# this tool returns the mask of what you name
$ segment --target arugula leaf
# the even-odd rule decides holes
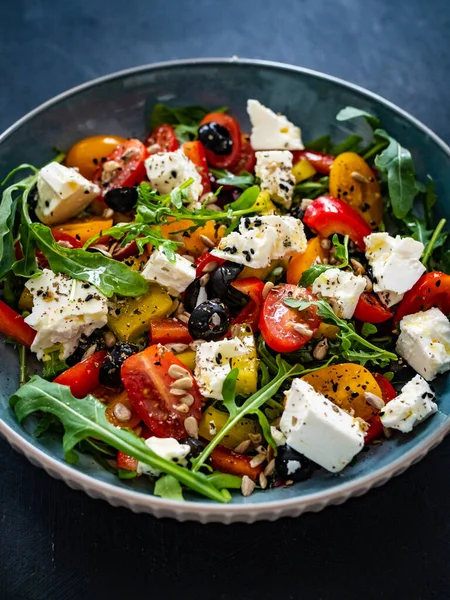
[[[325,135],[304,144],[306,150],[313,150],[325,153],[329,153],[332,146],[331,139],[330,135]]]
[[[389,142],[387,147],[375,158],[375,164],[378,169],[387,176],[389,193],[392,209],[395,217],[402,219],[408,214],[412,207],[417,191],[415,176],[415,169],[411,154],[408,150],[402,147],[396,140],[391,137],[382,129],[376,129],[374,133],[376,137],[383,138]]]
[[[295,193],[300,195],[303,198],[307,198],[314,199],[325,193],[329,192],[329,176],[325,176],[316,181],[306,181],[296,184],[295,188]]]
[[[64,273],[78,280],[89,282],[106,296],[110,297],[114,294],[136,297],[145,294],[148,289],[148,282],[137,272],[129,268],[123,263],[108,258],[99,253],[91,253],[81,249],[71,249],[60,246],[54,239],[50,229],[41,223],[33,223],[29,226],[31,234],[35,240],[37,245],[47,258],[51,269],[56,273]]]
[[[347,267],[349,263],[348,250],[349,236],[345,236],[343,245],[340,242],[338,236],[334,233],[332,240],[333,245],[336,247],[335,257],[342,262],[338,265],[331,265],[315,264],[310,267],[303,273],[299,283],[300,286],[307,287],[313,284],[316,278],[329,269],[336,268],[342,269]]]
[[[206,479],[219,490],[228,489],[240,489],[242,482],[242,478],[234,475],[223,473],[218,471],[206,476]]]
[[[67,364],[64,360],[60,358],[61,350],[59,347],[44,356],[43,363],[43,378],[48,379],[53,379],[61,373],[69,368]]]
[[[238,409],[235,400],[235,391],[237,380],[239,373],[239,368],[233,368],[228,374],[224,381],[222,389],[223,403],[226,408],[231,416],[235,416]]]
[[[240,211],[249,209],[253,208],[256,202],[260,192],[260,188],[254,184],[253,186],[247,189],[241,194],[237,200],[227,205],[224,207],[233,211]]]
[[[243,189],[245,189],[253,185],[255,181],[255,176],[250,173],[244,171],[238,175],[235,175],[226,169],[221,169],[211,168],[210,170],[211,172],[217,180],[216,182],[220,185],[229,185]]]
[[[385,366],[391,361],[398,361],[397,355],[383,348],[376,346],[355,332],[353,324],[337,316],[330,305],[323,299],[311,302],[303,300],[297,300],[292,298],[284,299],[284,303],[291,308],[296,308],[301,311],[313,305],[318,307],[318,315],[326,321],[338,326],[339,330],[337,336],[340,341],[342,355],[347,361],[359,363],[363,366],[369,361],[376,365]]]
[[[155,484],[154,489],[154,495],[159,496],[163,498],[174,500],[182,501],[184,500],[181,486],[178,480],[174,476],[170,475],[165,475],[158,479]]]
[[[203,474],[195,473],[157,455],[131,430],[116,427],[107,420],[105,414],[105,406],[92,395],[80,400],[73,397],[68,387],[49,382],[36,375],[31,380],[10,397],[10,403],[20,423],[32,413],[39,411],[52,414],[58,418],[64,426],[63,449],[67,460],[72,463],[78,459],[73,447],[86,438],[95,438],[131,456],[155,469],[173,477],[193,490],[211,499],[221,502],[227,501],[228,497],[211,484]]]
[[[449,232],[441,233],[446,223],[446,219],[441,219],[438,224],[433,233],[426,247],[422,256],[421,261],[424,266],[427,266],[429,260],[432,254],[434,249],[442,245],[445,241],[449,233]]]
[[[361,109],[355,107],[347,106],[339,111],[339,112],[336,116],[336,120],[341,121],[345,121],[360,117],[364,117],[374,130],[380,126],[380,120],[376,117],[369,113]]]
[[[434,182],[431,176],[429,174],[427,177],[428,182],[423,203],[424,203],[424,208],[425,220],[428,228],[431,229],[433,225],[433,220],[432,209],[435,204],[437,200],[437,196],[435,192]]]
[[[376,326],[370,323],[369,323],[364,322],[363,325],[361,329],[361,333],[363,337],[367,337],[367,336],[375,334],[378,330]]]
[[[329,153],[336,156],[344,152],[350,152],[348,151],[358,152],[360,148],[360,144],[363,140],[362,136],[354,135],[349,135],[346,140],[338,144],[332,146]]]

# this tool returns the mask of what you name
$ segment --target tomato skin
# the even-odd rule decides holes
[[[433,307],[438,307],[447,317],[450,313],[450,275],[438,271],[434,271],[423,275],[409,291],[405,293],[404,297],[398,307],[395,316],[395,323],[399,322],[404,316],[427,310]]]
[[[85,397],[99,387],[99,375],[100,369],[104,361],[106,355],[106,351],[100,351],[93,354],[92,356],[68,369],[57,377],[53,382],[63,385],[68,386],[73,396],[80,399]]]
[[[256,163],[256,157],[254,149],[252,147],[248,138],[249,137],[242,133],[241,144],[241,155],[237,164],[233,167],[232,172],[237,175],[238,175],[244,171],[252,173],[254,171]]]
[[[160,344],[177,343],[188,344],[194,340],[189,333],[187,325],[175,319],[162,317],[150,320],[149,340],[151,344]]]
[[[306,158],[315,170],[319,173],[325,175],[329,175],[333,164],[335,159],[334,156],[316,151],[308,150],[303,150],[299,151],[292,151],[294,164],[303,158]]]
[[[385,307],[374,293],[363,293],[360,297],[353,316],[360,321],[375,324],[381,323],[390,319],[394,316],[389,309]]]
[[[138,466],[138,460],[118,450],[117,459],[117,467],[121,469],[132,471],[136,471]]]
[[[259,475],[263,469],[263,464],[256,467],[251,467],[250,463],[253,457],[240,454],[221,445],[217,445],[211,454],[210,462],[213,469],[222,472],[242,477],[245,475],[249,477],[254,481],[257,481]]]
[[[227,260],[216,257],[209,252],[206,252],[198,257],[196,261],[196,276],[198,277],[202,275],[204,269],[209,263],[213,262],[217,262],[217,265],[220,266],[226,262]]]
[[[125,144],[127,142],[126,138],[115,136],[92,136],[81,140],[74,144],[69,151],[66,158],[65,163],[67,167],[75,167],[79,169],[80,174],[90,180],[93,179],[103,158],[109,156],[115,149],[119,145]]]
[[[94,182],[102,189],[102,194],[105,195],[109,190],[120,187],[131,187],[137,185],[146,179],[146,171],[144,162],[148,155],[147,149],[142,142],[136,139],[128,139],[125,143],[118,146],[107,158],[105,162],[114,161],[119,162],[121,170],[117,172],[108,183],[102,183],[102,177],[103,167],[100,167],[95,174]],[[122,156],[130,151],[135,153],[123,160]]]
[[[308,207],[304,214],[303,221],[308,227],[323,237],[328,237],[333,234],[347,235],[361,250],[365,250],[364,238],[372,233],[372,229],[356,211],[347,204],[341,200],[330,196],[321,196],[313,201]]]
[[[145,144],[148,148],[149,154],[155,154],[159,152],[171,152],[175,151],[180,147],[174,130],[170,124],[161,124],[154,129],[146,140]]]
[[[284,304],[284,299],[288,298],[303,299],[310,301],[316,300],[315,296],[307,289],[290,284],[286,284],[271,290],[264,301],[259,324],[262,335],[269,347],[278,352],[290,352],[298,350],[308,342],[319,327],[321,320],[317,315],[317,309],[314,305],[301,312]],[[313,333],[309,336],[297,331],[291,326],[294,322],[306,326]]]
[[[383,375],[379,373],[372,373],[380,388],[382,394],[382,398],[386,404],[392,400],[397,396],[397,393],[388,379]],[[380,437],[383,431],[383,427],[380,418],[377,414],[370,422],[370,426],[365,435],[365,442],[366,444]]]
[[[232,321],[232,325],[248,323],[254,332],[258,330],[259,321],[261,310],[263,303],[263,296],[264,282],[255,277],[251,277],[233,281],[231,285],[236,289],[250,298],[247,304]]]
[[[185,419],[192,416],[199,421],[201,414],[202,397],[197,384],[193,378],[193,387],[185,392],[193,395],[193,403],[186,414],[178,411],[173,407],[179,405],[180,397],[170,394],[170,386],[176,380],[168,374],[169,367],[175,364],[185,369],[183,363],[172,353],[159,344],[149,346],[143,351],[128,358],[123,364],[121,370],[121,376],[131,402],[134,408],[144,422],[157,437],[173,437],[178,440],[186,436],[186,430],[184,426]]]
[[[14,341],[27,347],[31,347],[37,332],[29,326],[24,320],[22,316],[0,300],[0,332],[6,336],[11,337]]]
[[[223,155],[216,154],[205,148],[206,157],[208,164],[214,167],[232,169],[237,165],[241,157],[242,137],[239,124],[235,118],[223,113],[214,112],[206,115],[200,124],[200,126],[210,122],[214,122],[226,128],[230,133],[232,140],[232,150],[229,154]]]
[[[211,186],[205,149],[203,145],[200,141],[194,141],[190,142],[187,142],[182,145],[182,148],[187,157],[194,163],[201,177],[203,189],[203,194],[211,192]]]

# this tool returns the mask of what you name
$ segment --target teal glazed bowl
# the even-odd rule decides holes
[[[360,119],[339,124],[334,118],[341,108],[351,105],[378,115],[385,129],[412,152],[419,178],[432,174],[439,199],[438,216],[450,218],[450,204],[443,201],[450,195],[450,148],[432,132],[411,116],[387,101],[361,88],[329,76],[293,66],[253,60],[227,59],[203,59],[154,64],[125,71],[101,78],[73,89],[47,102],[18,121],[0,137],[0,177],[4,176],[15,166],[26,162],[40,167],[52,158],[54,148],[68,149],[74,142],[86,136],[109,133],[127,137],[143,138],[148,130],[148,119],[152,106],[159,101],[176,105],[199,104],[211,108],[227,105],[245,126],[249,126],[246,110],[247,98],[256,98],[274,110],[285,114],[302,128],[303,139],[307,141],[328,133],[338,142],[352,132],[367,138],[366,124]],[[355,464],[337,475],[322,471],[309,480],[289,487],[258,491],[246,498],[237,492],[229,504],[217,504],[196,495],[187,493],[185,502],[170,501],[153,496],[151,483],[142,479],[131,482],[122,481],[104,470],[88,456],[82,456],[76,465],[69,465],[64,460],[60,438],[46,434],[37,439],[32,435],[35,424],[31,418],[21,428],[8,404],[9,397],[17,389],[19,380],[19,361],[14,349],[0,340],[0,433],[32,462],[74,488],[83,490],[92,497],[104,499],[116,506],[125,506],[136,512],[147,512],[156,516],[203,522],[251,522],[264,519],[274,520],[283,516],[297,516],[306,511],[318,511],[330,504],[339,504],[351,497],[360,495],[401,473],[439,443],[450,430],[450,389],[444,376],[435,381],[440,411],[409,434],[397,435],[359,456]]]

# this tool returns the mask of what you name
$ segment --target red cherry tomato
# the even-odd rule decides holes
[[[207,193],[211,192],[211,184],[209,176],[207,160],[204,145],[199,141],[193,141],[191,142],[187,142],[183,144],[182,148],[187,157],[195,164],[202,180],[203,193]]]
[[[231,284],[233,287],[242,293],[248,296],[249,300],[247,304],[232,321],[232,324],[249,324],[254,332],[258,330],[259,321],[261,310],[263,303],[263,297],[262,293],[264,288],[264,283],[256,277],[252,277],[234,281]]]
[[[11,337],[14,341],[27,347],[31,347],[37,332],[29,326],[24,320],[22,316],[15,311],[2,301],[0,299],[0,332],[6,336]]]
[[[248,138],[249,137],[244,134],[243,133],[241,143],[242,143],[241,150],[241,155],[239,161],[235,167],[233,167],[232,172],[238,176],[242,171],[253,173],[256,163],[256,159],[255,152],[252,147]]]
[[[270,348],[278,352],[290,352],[298,350],[308,342],[319,327],[321,320],[317,315],[317,308],[312,306],[302,311],[288,307],[283,301],[288,298],[300,299],[312,301],[317,299],[309,290],[291,284],[286,284],[271,290],[264,302],[261,314],[259,326],[264,339]],[[305,328],[306,332],[302,332],[301,328]],[[295,324],[300,326],[296,329]],[[311,331],[310,335],[307,330]]]
[[[149,154],[155,154],[159,152],[171,152],[175,151],[180,147],[174,130],[170,124],[163,124],[156,127],[150,134],[145,143],[147,147]]]
[[[213,262],[217,262],[218,266],[222,265],[227,260],[216,257],[209,252],[205,252],[205,253],[199,256],[196,262],[196,276],[198,277],[202,275],[204,269],[209,263]]]
[[[238,163],[240,159],[242,143],[240,127],[236,119],[224,113],[213,112],[206,115],[199,126],[212,122],[218,123],[218,124],[227,129],[231,136],[232,142],[232,149],[230,153],[225,155],[219,155],[207,149],[205,151],[208,164],[214,167],[219,168],[233,169]]]
[[[212,451],[210,461],[213,469],[222,472],[242,477],[245,475],[251,478],[252,480],[257,481],[259,475],[263,469],[262,465],[255,467],[250,466],[250,464],[252,457],[244,455],[229,449],[223,446],[219,445]]]
[[[385,307],[374,293],[363,293],[360,297],[353,316],[360,321],[375,324],[385,322],[394,316],[389,309]]]
[[[319,234],[323,237],[328,237],[334,234],[348,235],[353,242],[358,245],[361,250],[365,250],[364,238],[372,233],[372,229],[355,210],[342,200],[329,196],[321,196],[313,201],[306,210],[303,221],[308,227]]]
[[[397,393],[388,379],[383,375],[379,373],[372,373],[372,374],[381,390],[382,398],[386,404],[392,400],[397,396]],[[379,437],[380,437],[383,431],[383,426],[379,416],[375,415],[370,422],[370,426],[365,435],[365,442],[366,444]]]
[[[395,322],[399,322],[406,315],[428,310],[433,307],[438,307],[447,317],[450,313],[450,275],[436,271],[424,274],[408,292],[404,296],[398,307],[395,316]]]
[[[68,386],[73,396],[77,398],[83,398],[99,387],[99,375],[100,369],[104,361],[106,355],[106,351],[99,351],[87,359],[70,368],[58,376],[53,382]]]
[[[300,151],[292,151],[294,164],[303,158],[306,158],[316,171],[321,174],[328,175],[330,174],[331,166],[333,165],[335,158],[334,156],[319,152],[315,151],[307,150]]]
[[[151,344],[160,344],[177,343],[188,344],[194,340],[189,333],[187,325],[175,319],[169,318],[159,318],[150,320],[149,340]]]
[[[167,373],[172,365],[177,365],[186,369],[183,363],[172,353],[166,350],[161,344],[150,346],[143,351],[128,358],[123,364],[121,370],[121,376],[131,402],[134,408],[144,422],[157,437],[173,437],[179,440],[187,435],[184,423],[185,419],[192,416],[199,421],[201,414],[202,398],[197,383],[193,378],[193,387],[185,391],[192,396],[188,412],[181,412],[176,409],[182,402],[182,396],[171,394],[171,384],[176,380]]]
[[[144,181],[146,177],[146,172],[144,162],[148,155],[147,149],[142,142],[136,139],[130,139],[125,143],[116,147],[114,151],[108,156],[104,164],[114,161],[118,163],[118,167],[113,171],[111,179],[105,179],[103,165],[98,169],[95,175],[94,181],[100,186],[103,195],[112,189],[120,187],[132,187]]]
[[[134,255],[138,254],[138,248],[137,244],[135,240],[134,240],[121,247],[119,246],[113,253],[112,257],[118,261],[122,261]]]
[[[117,459],[117,466],[118,468],[130,471],[136,471],[138,466],[138,460],[118,450]]]

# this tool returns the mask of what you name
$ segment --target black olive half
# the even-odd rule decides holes
[[[90,354],[96,352],[105,348],[105,342],[103,334],[100,330],[96,330],[87,338],[84,336],[81,337],[78,346],[75,350],[66,360],[67,365],[71,367],[80,362],[87,351],[90,350]]]
[[[310,460],[287,445],[278,446],[278,453],[276,459],[276,472],[279,477],[284,480],[288,480],[296,482],[304,481],[310,478],[316,467],[315,463]]]
[[[121,187],[119,188],[114,188],[108,191],[104,196],[104,200],[108,207],[120,212],[125,212],[132,209],[136,205],[138,197],[138,192],[136,187]]]
[[[190,447],[189,458],[194,458],[198,457],[205,447],[207,445],[202,440],[191,437],[186,437],[188,438],[183,438],[179,440],[180,444],[188,445]]]
[[[243,307],[248,299],[246,295],[240,292],[230,285],[237,277],[243,269],[243,265],[238,264],[228,261],[211,273],[206,289],[207,295],[211,298],[220,298],[230,309],[233,313],[234,309],[239,310]]]
[[[108,387],[118,388],[122,385],[120,374],[121,366],[126,359],[138,352],[138,348],[134,344],[122,343],[118,343],[109,351],[100,369],[99,378],[100,383]]]
[[[205,148],[218,155],[227,155],[231,153],[233,146],[233,141],[230,132],[224,127],[215,122],[210,122],[201,126],[198,131],[199,139],[205,147]]]
[[[184,299],[183,303],[186,311],[192,313],[195,308],[197,304],[199,295],[201,290],[203,289],[200,282],[200,278],[196,278],[185,290]]]
[[[202,339],[206,341],[216,341],[224,336],[228,330],[230,323],[230,312],[227,306],[218,299],[213,299],[202,303],[195,307],[191,314],[188,324],[188,329],[191,336],[195,339]]]

